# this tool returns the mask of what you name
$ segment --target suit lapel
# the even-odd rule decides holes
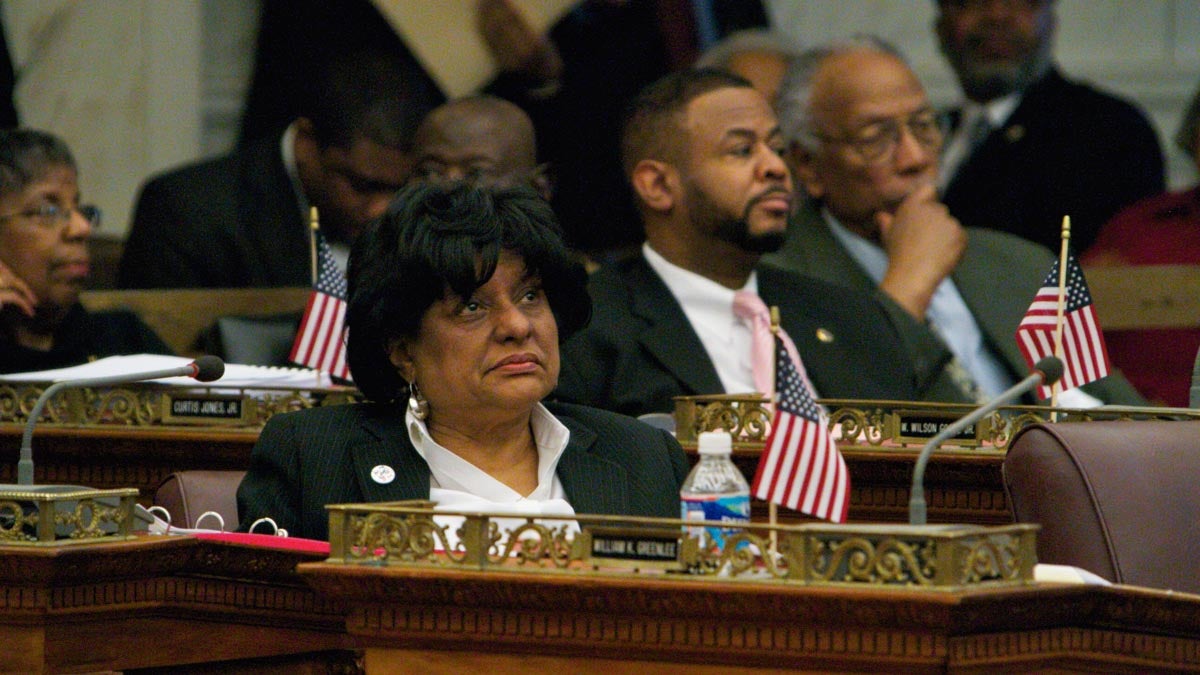
[[[1023,92],[1017,105],[1001,127],[995,128],[960,165],[943,192],[943,201],[954,201],[945,196],[954,191],[960,181],[970,185],[989,186],[995,181],[982,174],[1005,162],[1028,135],[1030,127],[1045,127],[1044,119],[1047,111],[1052,111],[1061,107],[1056,95],[1066,81],[1053,65],[1046,74],[1035,81]]]
[[[769,254],[764,257],[765,261],[802,274],[815,277],[837,285],[850,287],[867,294],[874,293],[877,289],[874,282],[848,253],[831,231],[824,219],[817,204],[807,199],[792,221],[784,248],[777,254]]]
[[[575,512],[580,514],[631,513],[627,471],[622,467],[590,451],[596,440],[595,433],[565,416],[560,416],[559,420],[570,429],[570,437],[567,446],[559,460],[556,473]]]
[[[724,387],[706,354],[704,347],[676,299],[665,284],[642,257],[638,256],[626,267],[624,276],[630,292],[633,314],[645,321],[647,326],[638,337],[644,348],[692,393],[724,392]]]
[[[989,346],[1003,361],[1012,375],[1018,378],[1028,369],[1015,336],[1016,328],[1040,286],[1041,278],[1036,276],[1025,279],[1004,279],[1012,270],[996,268],[999,262],[991,253],[993,247],[984,245],[978,240],[989,237],[991,233],[968,228],[969,241],[962,260],[951,275],[955,284]],[[1005,293],[994,295],[978,293],[974,290],[995,288],[998,282]],[[1048,272],[1050,267],[1048,262],[1045,267]]]
[[[365,421],[360,432],[348,444],[355,470],[355,476],[365,502],[394,501],[412,499],[425,499],[429,498],[430,474],[428,466],[411,445],[402,414],[396,419],[377,417]],[[381,482],[378,475],[387,473],[388,468],[395,476],[391,481]]]
[[[241,253],[246,259],[245,267],[251,275],[250,284],[259,286],[274,285],[308,286],[312,281],[308,278],[309,262],[308,226],[302,220],[292,183],[282,162],[279,138],[254,143],[246,149],[239,170],[240,193],[247,197],[237,205]]]
[[[812,378],[828,372],[839,373],[843,368],[826,369],[826,364],[841,364],[846,360],[840,326],[825,322],[813,315],[804,298],[788,290],[795,288],[784,275],[790,274],[767,266],[758,266],[757,273],[759,294],[767,305],[779,307],[781,325],[795,344]]]

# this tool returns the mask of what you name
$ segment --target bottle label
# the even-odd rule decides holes
[[[697,521],[702,520],[732,523],[750,523],[750,500],[747,493],[727,495],[689,495],[681,497],[681,518],[686,521]],[[707,526],[686,528],[689,536],[700,539],[701,545],[707,548],[722,550],[727,536],[741,532],[741,528]]]

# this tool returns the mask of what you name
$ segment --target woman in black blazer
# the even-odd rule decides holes
[[[268,516],[294,536],[323,539],[329,537],[325,505],[423,498],[477,506],[565,502],[573,512],[679,517],[678,491],[687,471],[687,461],[674,437],[629,418],[588,407],[541,404],[558,383],[560,341],[586,324],[591,312],[583,273],[564,247],[551,208],[529,188],[490,190],[461,184],[416,185],[401,190],[378,225],[357,240],[350,258],[347,356],[356,383],[370,403],[312,409],[276,416],[264,428],[237,496],[242,527]]]

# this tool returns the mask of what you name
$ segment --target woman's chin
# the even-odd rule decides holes
[[[515,412],[519,411],[526,412],[531,409],[553,391],[553,383],[547,384],[544,378],[524,377],[526,378],[513,378],[497,391],[498,399]]]

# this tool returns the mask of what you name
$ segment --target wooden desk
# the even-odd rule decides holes
[[[146,537],[133,541],[41,547],[0,545],[0,673],[70,673],[163,668],[163,672],[281,673],[332,672],[328,664],[353,662],[344,631],[344,614],[337,602],[319,597],[294,574],[295,563],[323,556],[203,542],[187,537]],[[214,662],[221,665],[193,671],[185,665]],[[255,659],[243,664],[229,661]]]
[[[1099,323],[1106,330],[1131,330],[1161,328],[1192,328],[1200,326],[1200,265],[1091,265],[1085,271]]]
[[[0,548],[0,673],[71,673],[117,670],[129,673],[354,673],[360,651],[368,673],[554,672],[559,673],[695,673],[824,671],[923,672],[1200,672],[1200,596],[1126,587],[1093,587],[1035,584],[987,590],[937,591],[810,587],[791,584],[654,577],[337,565],[314,561],[318,556],[199,541],[188,537],[153,538],[107,544]]]
[[[91,426],[83,427],[44,425],[37,428],[34,439],[35,483],[78,484],[101,489],[135,487],[142,491],[140,501],[148,505],[158,484],[173,471],[192,469],[248,469],[251,450],[258,437],[258,428],[208,428]],[[927,468],[929,522],[963,522],[975,524],[998,524],[1011,522],[1001,483],[999,454],[955,454],[936,455]],[[855,521],[907,522],[908,495],[917,449],[900,452],[847,449],[845,455],[852,479],[850,518]],[[0,423],[0,482],[14,482],[23,426]],[[739,450],[734,458],[747,478],[752,477],[758,462],[758,450]],[[765,517],[766,503],[756,503],[756,514]],[[784,520],[795,520],[799,516],[781,511]]]
[[[993,453],[964,454],[936,454],[927,465],[925,479],[928,517],[930,523],[962,523],[989,525],[1012,523],[1012,516],[1008,508],[1000,470],[1003,456]],[[851,448],[842,451],[852,480],[849,519],[855,522],[908,522],[908,506],[913,468],[920,448],[901,451],[870,451]],[[759,460],[760,451],[737,452],[735,462],[749,481],[753,477]],[[785,522],[811,519],[780,507],[780,519]],[[767,504],[755,500],[752,506],[755,519],[766,520]]]
[[[1200,671],[1200,597],[1126,587],[1089,587],[1044,584],[962,592],[844,588],[638,576],[601,576],[391,567],[370,567],[313,563],[299,565],[298,572],[324,596],[341,602],[348,610],[347,629],[355,644],[365,648],[367,673],[553,672],[558,673],[761,673],[833,671],[994,673],[999,671],[1154,672]]]
[[[198,337],[221,316],[261,316],[303,311],[311,292],[309,287],[284,287],[276,288],[172,289],[88,291],[81,294],[80,301],[90,312],[122,308],[134,311],[178,354],[195,354]]]
[[[103,489],[135,486],[142,493],[139,501],[148,506],[156,488],[171,472],[190,469],[229,469],[244,470],[248,467],[250,452],[259,434],[258,428],[216,428],[89,426],[90,427],[42,425],[36,429],[33,442],[35,470],[34,481],[40,484],[74,484]],[[0,483],[14,483],[24,425],[2,424],[0,428]]]

